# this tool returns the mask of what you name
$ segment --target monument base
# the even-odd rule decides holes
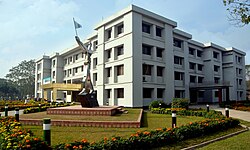
[[[77,97],[78,101],[80,102],[82,107],[92,108],[93,107],[99,107],[99,105],[96,97],[97,97],[95,92],[92,92],[94,93],[84,95],[80,95],[80,93]]]

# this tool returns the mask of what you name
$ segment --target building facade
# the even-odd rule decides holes
[[[131,5],[101,22],[95,28],[95,33],[86,40],[92,42],[93,48],[91,70],[92,80],[95,90],[97,90],[97,98],[100,105],[121,105],[127,107],[137,107],[148,106],[152,100],[162,100],[169,103],[175,98],[188,98],[191,103],[208,103],[219,102],[229,100],[246,100],[245,69],[245,53],[234,48],[224,48],[213,43],[207,43],[205,44],[192,40],[192,35],[177,29],[177,23],[173,21],[137,6]],[[81,87],[75,88],[60,88],[60,86],[71,85],[75,87],[81,83],[85,69],[83,65],[84,56],[81,50],[77,46],[51,56],[44,56],[36,61],[36,87],[35,92],[37,97],[54,100],[60,98],[69,101],[73,100]]]

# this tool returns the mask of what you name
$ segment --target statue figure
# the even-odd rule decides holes
[[[99,107],[98,100],[97,102],[96,96],[96,92],[94,89],[93,85],[91,81],[90,73],[91,61],[91,56],[93,52],[92,53],[91,46],[92,46],[91,43],[85,45],[81,42],[79,37],[76,34],[75,38],[79,46],[83,51],[85,59],[84,60],[84,74],[83,81],[84,87],[82,90],[78,95],[78,97],[81,103],[82,107]]]

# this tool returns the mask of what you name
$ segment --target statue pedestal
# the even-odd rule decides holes
[[[92,108],[93,107],[99,107],[99,105],[96,97],[96,93],[92,93],[90,94],[82,95],[78,95],[77,98],[78,98],[80,102],[82,107]]]

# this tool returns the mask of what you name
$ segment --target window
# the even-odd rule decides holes
[[[107,68],[106,69],[107,73],[107,77],[111,77],[111,67]]]
[[[214,65],[214,71],[217,72],[219,71],[220,67],[221,66]]]
[[[54,61],[52,63],[53,67],[55,67],[55,64],[56,60],[52,60]]]
[[[242,73],[242,69],[239,69],[239,70],[238,74],[241,75]]]
[[[68,59],[68,63],[69,65],[72,61],[72,57],[69,57]]]
[[[67,59],[64,59],[64,65],[68,64],[67,63]]]
[[[124,75],[124,65],[121,65],[117,66],[117,76],[122,75]]]
[[[157,98],[163,98],[164,96],[164,89],[158,88],[157,89]]]
[[[41,63],[37,64],[37,70],[41,70],[41,64],[39,64]]]
[[[156,26],[156,36],[161,37],[162,37],[162,28]]]
[[[71,73],[71,69],[68,69],[68,75],[72,74]]]
[[[119,46],[118,48],[117,46],[117,56],[125,54],[124,53],[124,51],[123,46]]]
[[[122,24],[120,25],[118,25],[117,28],[117,33],[118,35],[124,32],[124,25]]]
[[[106,89],[107,94],[107,98],[111,98],[111,89]]]
[[[202,71],[203,69],[203,65],[199,64],[197,64],[197,67],[199,71]]]
[[[202,57],[202,51],[198,50],[197,51],[197,57]]]
[[[214,83],[217,84],[219,83],[220,78],[218,77],[214,77]]]
[[[106,35],[108,41],[111,37],[112,31],[112,30],[113,29],[109,29],[107,30],[106,31]]]
[[[97,65],[98,61],[97,63],[97,58],[93,58],[93,69],[95,69]]]
[[[182,57],[174,56],[174,64],[183,65],[183,60],[185,59]]]
[[[157,47],[156,49],[156,53],[157,57],[158,57],[162,58],[164,49],[163,48],[159,48]]]
[[[76,67],[75,69],[74,67],[75,73],[78,73],[78,68]]]
[[[184,80],[184,73],[183,72],[179,72],[175,71],[174,73],[175,77],[175,80]]]
[[[191,74],[190,78],[190,82],[193,83],[197,82],[196,81],[196,76],[192,76]]]
[[[204,77],[198,77],[198,83],[203,83],[203,81]]]
[[[152,98],[152,93],[153,89],[151,88],[143,88],[143,98]]]
[[[152,66],[151,65],[143,64],[143,75],[151,75],[151,68]]]
[[[150,31],[151,25],[150,25],[146,23],[142,23],[142,32],[150,34]]]
[[[81,72],[85,71],[84,70],[84,66],[81,66]]]
[[[241,57],[238,57],[238,63],[241,63],[242,59]]]
[[[157,76],[161,76],[162,78],[163,75],[164,67],[157,66]]]
[[[107,58],[108,59],[112,58],[111,57],[111,49],[107,49],[109,50],[106,50]]]
[[[195,49],[194,48],[190,48],[189,46],[189,53],[190,55],[194,55],[195,53]]]
[[[214,91],[214,93],[215,97],[219,97],[219,91]]]
[[[219,53],[217,52],[213,52],[213,58],[218,59],[219,57]]]
[[[75,55],[75,60],[78,60],[78,54]]]
[[[242,85],[242,79],[239,79],[239,85]]]
[[[195,70],[195,68],[196,64],[191,62],[189,64],[189,69],[194,70]]]
[[[98,41],[96,41],[98,40],[94,41],[94,45],[95,51],[98,47]]]
[[[37,74],[37,80],[40,80],[41,78],[41,74]]]
[[[65,71],[64,69],[64,77],[66,77],[67,73],[66,69]]]
[[[175,90],[175,98],[184,98],[185,96],[185,91],[183,90]]]
[[[117,98],[124,98],[124,89],[122,88],[118,88],[117,91]]]
[[[54,79],[55,77],[55,71],[53,71],[53,75],[52,75]]]
[[[93,81],[96,82],[97,80],[97,73],[93,73]]]
[[[173,41],[173,45],[176,47],[182,48],[182,41],[178,39],[174,38]]]
[[[142,45],[142,53],[146,55],[151,55],[151,52],[152,46],[144,45]]]

